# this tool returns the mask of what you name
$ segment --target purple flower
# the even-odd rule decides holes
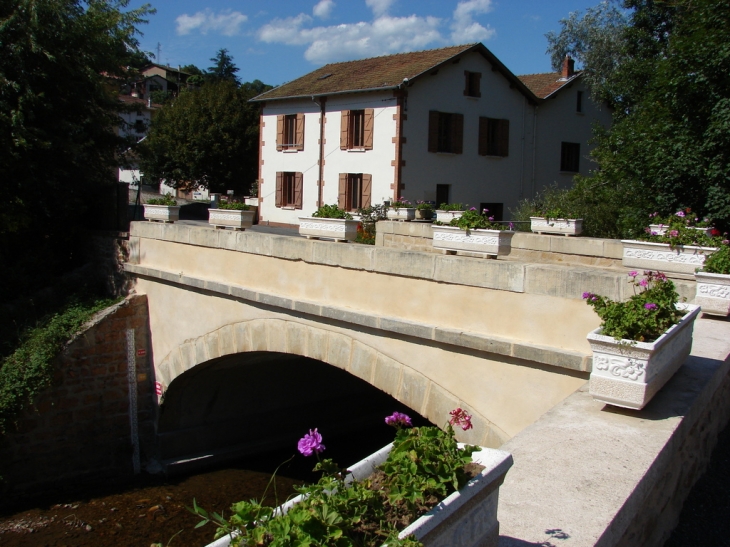
[[[588,292],[584,292],[582,295],[583,300],[584,299],[587,299],[594,295],[591,294],[593,293]]]
[[[476,208],[474,207],[472,207],[468,210],[472,211],[476,211]]]
[[[653,236],[657,235],[657,232],[656,231],[651,231],[650,235],[655,235]]]
[[[449,420],[449,424],[453,426],[456,425],[460,427],[465,431],[473,428],[471,421],[472,416],[467,413],[462,408],[458,408],[448,413],[453,417]]]
[[[483,214],[486,214],[489,210],[486,208],[483,209]]]
[[[647,279],[643,279],[639,281],[639,285],[642,287],[647,287],[649,282],[648,281]]]
[[[511,222],[509,222],[509,226],[510,230],[514,230],[514,224]]]
[[[678,234],[678,230],[671,230],[669,233],[670,237],[676,237],[680,234]]]
[[[494,216],[491,216],[489,217],[488,218],[489,221],[494,221]]]
[[[675,215],[681,218],[685,217],[685,215],[684,211],[678,211]]]
[[[318,454],[324,451],[325,447],[322,443],[322,436],[318,432],[316,427],[314,430],[310,429],[309,433],[304,435],[298,442],[297,447],[301,454],[308,457],[315,453]]]
[[[636,271],[630,271],[628,274],[628,276],[632,277],[636,277],[638,274],[638,272]]]
[[[409,427],[413,425],[411,419],[408,415],[396,411],[392,415],[385,417],[385,424],[393,426],[397,428],[408,426]]]
[[[644,303],[644,308],[648,310],[652,310],[657,309],[658,306],[656,304],[652,303],[646,303],[645,305]]]
[[[722,244],[728,245],[729,243],[730,245],[730,240],[727,239],[723,239],[725,240],[722,240]]]

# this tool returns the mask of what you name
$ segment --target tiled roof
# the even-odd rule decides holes
[[[504,67],[489,50],[480,43],[407,53],[403,53],[360,60],[329,64],[299,78],[268,91],[251,100],[258,101],[321,95],[379,89],[393,89],[403,82],[404,78],[412,79],[435,68],[461,54],[474,50],[480,51],[508,77],[519,84],[515,76]]]
[[[144,99],[137,97],[132,97],[131,95],[127,95],[119,94],[118,96],[118,100],[124,103],[129,105],[136,104],[143,107],[148,108],[148,101]],[[151,103],[151,108],[160,108],[162,105],[155,103]]]
[[[561,73],[547,73],[523,75],[517,77],[538,97],[544,99],[568,83],[572,81],[582,73],[576,72],[570,79],[562,79]]]

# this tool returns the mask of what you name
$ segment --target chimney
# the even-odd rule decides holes
[[[561,75],[562,79],[567,79],[571,78],[574,74],[574,61],[569,54],[565,54],[567,55],[563,61]]]

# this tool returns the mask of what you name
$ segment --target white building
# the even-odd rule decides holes
[[[337,203],[348,211],[400,197],[413,201],[458,202],[489,209],[499,220],[524,197],[529,197],[552,183],[567,187],[576,173],[588,175],[588,142],[594,120],[608,126],[611,116],[606,108],[601,109],[590,100],[579,72],[573,72],[572,60],[566,59],[562,72],[516,77],[481,43],[330,64],[252,99],[262,105],[259,180],[260,220],[275,225],[296,225],[300,216],[308,216],[321,204]]]
[[[128,137],[136,142],[141,141],[146,135],[155,113],[160,105],[151,104],[151,101],[129,95],[119,95],[119,101],[129,108],[119,112],[122,122],[118,128],[119,136]],[[119,168],[118,181],[135,186],[139,183],[141,175],[133,149],[130,148],[125,154],[123,166]]]

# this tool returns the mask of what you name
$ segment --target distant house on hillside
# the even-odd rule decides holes
[[[130,141],[139,142],[145,137],[154,116],[161,106],[150,101],[129,95],[120,94],[118,98],[122,104],[129,107],[119,113],[122,121],[118,128],[119,136],[128,137]],[[131,148],[124,153],[124,165],[118,169],[118,181],[135,186],[138,184],[141,175],[134,150]]]
[[[129,94],[134,97],[144,99],[149,99],[151,93],[157,91],[168,92],[172,95],[176,96],[182,88],[184,88],[188,79],[191,75],[176,68],[152,63],[140,71],[140,78],[134,81],[129,84]]]
[[[349,210],[402,197],[412,201],[459,202],[488,208],[500,219],[523,197],[529,197],[554,182],[566,187],[576,173],[588,174],[588,142],[594,120],[608,126],[611,114],[591,101],[579,73],[573,71],[573,60],[566,59],[562,72],[516,77],[481,43],[325,65],[310,73],[251,99],[261,104],[260,133],[260,219],[271,224],[296,225],[300,215],[309,215],[322,203],[336,203]]]

